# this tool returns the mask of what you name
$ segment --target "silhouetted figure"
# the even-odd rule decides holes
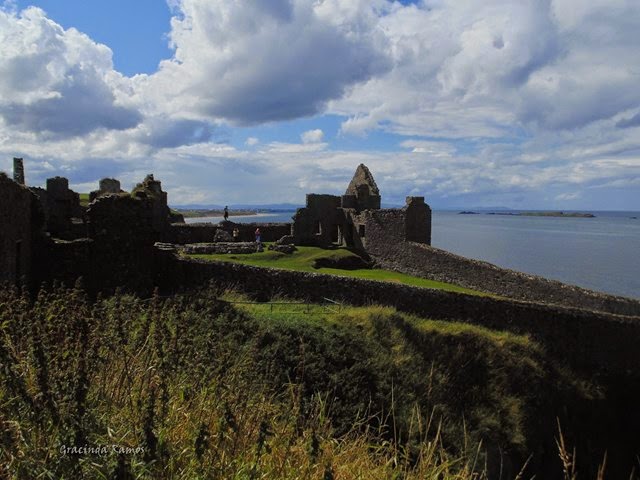
[[[223,217],[224,215],[224,221],[227,221],[229,216],[228,206],[225,206],[224,208],[224,212]]]
[[[263,246],[261,240],[261,233],[260,228],[256,228],[255,233],[255,241],[257,245],[257,252],[262,252],[263,250]]]

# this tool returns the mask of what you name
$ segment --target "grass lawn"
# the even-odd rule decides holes
[[[338,325],[351,324],[363,327],[375,320],[387,322],[394,316],[403,319],[421,332],[452,335],[464,335],[482,337],[500,347],[508,343],[541,351],[538,345],[532,341],[529,335],[516,334],[510,332],[490,329],[482,326],[464,323],[429,319],[398,311],[392,307],[376,305],[367,306],[337,305],[330,303],[323,304],[297,301],[285,298],[272,298],[270,302],[257,302],[252,300],[244,294],[234,291],[227,291],[220,298],[259,321],[270,322],[296,323],[302,321],[306,323],[329,327]]]
[[[80,205],[84,206],[88,206],[89,202],[89,193],[79,193],[79,195]]]
[[[233,262],[260,267],[278,268],[297,271],[321,273],[364,279],[399,283],[411,286],[436,289],[478,295],[487,295],[484,293],[452,284],[430,280],[392,271],[380,269],[365,269],[349,270],[334,268],[315,268],[315,262],[320,259],[336,259],[357,256],[346,248],[327,249],[299,246],[294,254],[285,254],[267,250],[263,252],[251,254],[203,254],[189,255],[192,257],[212,261],[224,261]]]

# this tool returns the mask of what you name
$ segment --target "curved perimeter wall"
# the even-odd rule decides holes
[[[489,263],[470,259],[424,244],[406,241],[402,234],[402,218],[393,210],[371,211],[367,224],[366,251],[376,263],[381,267],[425,278],[456,284],[470,288],[520,300],[554,304],[613,313],[621,315],[640,316],[640,301],[597,292],[532,275],[501,268]]]
[[[628,317],[569,308],[470,295],[336,276],[248,266],[223,262],[205,262],[177,257],[173,252],[158,250],[154,283],[167,291],[175,291],[185,287],[205,286],[210,281],[227,286],[233,286],[260,299],[268,299],[277,294],[317,302],[327,298],[355,305],[378,304],[392,306],[399,310],[428,318],[461,321],[495,329],[530,335],[541,342],[550,354],[566,360],[575,368],[582,369],[630,373],[636,375],[640,372],[640,317]]]

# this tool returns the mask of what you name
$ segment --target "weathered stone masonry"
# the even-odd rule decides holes
[[[374,238],[373,242],[410,241],[431,244],[431,209],[424,201],[424,197],[407,197],[405,207],[401,209],[381,209],[381,199],[379,190],[371,173],[365,165],[361,164],[357,169],[343,196],[312,194],[307,194],[305,207],[297,210],[293,218],[292,234],[295,244],[325,246],[336,244],[352,248],[368,253],[369,238]]]
[[[449,282],[522,300],[559,304],[627,315],[640,315],[640,302],[590,291],[457,256],[429,246],[431,234],[431,210],[422,197],[407,197],[405,208],[381,209],[380,193],[371,173],[361,164],[343,196],[311,194],[307,196],[307,207],[297,210],[293,224],[238,224],[232,223],[191,225],[171,223],[173,217],[167,205],[167,195],[151,174],[129,194],[121,191],[116,179],[103,179],[87,211],[79,207],[77,194],[69,189],[67,180],[59,177],[47,180],[47,189],[22,187],[5,176],[0,183],[2,226],[0,233],[1,280],[16,282],[25,275],[33,286],[56,278],[71,284],[78,276],[84,276],[88,289],[109,291],[121,285],[145,294],[154,287],[153,244],[158,241],[179,244],[212,242],[220,230],[229,233],[238,228],[242,242],[253,242],[255,228],[261,227],[263,241],[275,241],[284,237],[300,245],[346,245],[362,252],[380,266],[415,275]],[[46,230],[53,235],[46,237],[42,226],[43,210],[47,220]],[[24,169],[16,172],[16,178],[24,175]]]
[[[178,257],[173,251],[156,250],[156,273],[155,283],[168,292],[184,288],[203,286],[212,281],[226,287],[233,286],[260,299],[268,299],[276,295],[316,302],[329,298],[354,305],[378,304],[392,306],[400,310],[429,318],[467,322],[493,329],[533,335],[555,356],[569,359],[573,368],[640,372],[640,353],[636,342],[640,335],[640,317],[627,317],[564,307],[469,295],[381,282],[328,275],[255,267],[225,262],[206,262]]]
[[[32,265],[33,252],[38,246],[43,236],[44,216],[37,197],[25,187],[9,179],[6,174],[0,172],[0,282],[20,283],[23,278],[28,279],[32,276]]]

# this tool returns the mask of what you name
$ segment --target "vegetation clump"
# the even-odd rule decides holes
[[[378,306],[334,309],[277,301],[283,308],[279,312],[235,294],[206,289],[196,294],[145,299],[119,293],[109,298],[88,299],[80,287],[70,290],[58,286],[41,290],[35,299],[11,289],[0,290],[0,476],[12,478],[406,478],[477,479],[496,476],[500,469],[514,477],[531,453],[541,462],[549,460],[549,444],[554,452],[555,415],[560,406],[600,399],[592,384],[548,362],[541,347],[529,338],[467,325],[421,319]],[[552,452],[556,468],[561,468],[557,455]]]

